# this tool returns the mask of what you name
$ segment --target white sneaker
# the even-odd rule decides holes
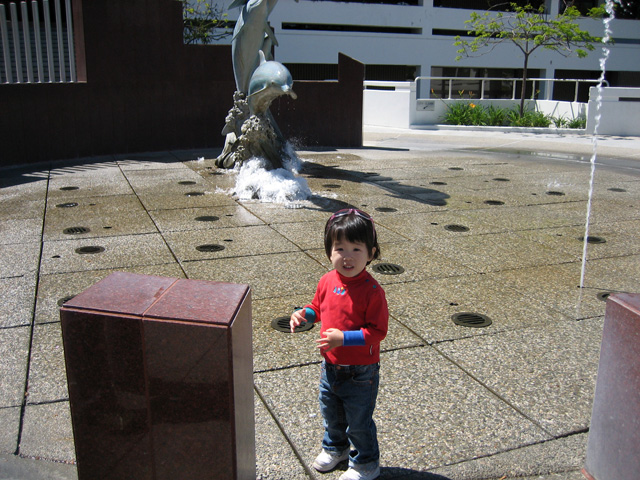
[[[322,472],[327,472],[334,469],[339,463],[348,459],[349,457],[349,449],[347,449],[341,453],[337,453],[329,452],[323,449],[322,451],[316,458],[312,465],[317,471]]]
[[[378,462],[364,465],[355,465],[351,467],[343,474],[339,478],[339,480],[372,480],[377,479],[380,475],[380,468]]]

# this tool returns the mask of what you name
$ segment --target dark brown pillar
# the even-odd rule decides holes
[[[640,476],[640,294],[616,294],[610,296],[607,301],[604,327],[591,423],[588,440],[585,468],[583,472],[587,478],[599,480],[637,480]]]
[[[61,309],[62,330],[79,479],[168,479],[255,479],[255,439],[252,366],[251,303],[249,285],[243,285],[157,277],[115,272],[67,302]]]

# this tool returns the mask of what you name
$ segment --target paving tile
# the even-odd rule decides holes
[[[565,322],[490,335],[440,344],[436,348],[460,365],[477,379],[539,424],[548,432],[556,437],[589,428],[598,365],[603,324],[602,318],[576,322]]]
[[[183,192],[167,193],[156,191],[140,194],[139,198],[145,209],[150,210],[182,209],[189,208],[197,208],[236,205],[235,200],[228,194],[224,192],[217,192],[214,186],[197,187]]]
[[[498,399],[453,364],[429,347],[396,350],[384,353],[381,359],[381,383],[376,412],[373,416],[377,423],[382,467],[400,467],[423,471],[473,456],[484,455],[548,438],[544,432]],[[302,454],[305,461],[309,465],[320,450],[322,435],[322,421],[317,403],[319,365],[254,374],[255,383],[262,392],[269,406],[277,415],[287,435]],[[342,472],[329,473],[327,478],[336,479]]]
[[[64,219],[71,219],[86,220],[98,218],[105,216],[124,215],[139,213],[144,213],[145,209],[138,198],[135,194],[130,193],[125,195],[112,195],[92,196],[52,200],[47,205],[46,216],[48,220],[53,220],[58,221]]]
[[[44,241],[54,240],[83,239],[141,234],[154,233],[159,232],[147,212],[141,211],[133,212],[121,212],[105,213],[101,215],[87,215],[83,218],[73,215],[53,217],[47,215],[44,231]]]
[[[60,241],[48,241],[43,244],[43,253],[41,267],[41,274],[61,273],[78,271],[120,268],[145,265],[156,265],[168,263],[173,263],[175,259],[159,234],[145,234],[143,235],[136,235]],[[75,251],[80,248],[91,248],[94,247],[104,248],[104,250],[94,254],[89,253],[80,254]]]
[[[0,278],[6,278],[23,276],[33,274],[37,271],[40,254],[40,244],[37,242],[23,242],[25,243],[0,244]]]
[[[20,277],[4,278],[0,279],[0,328],[31,325],[33,316],[33,311],[36,288],[36,274],[28,274]]]
[[[246,284],[251,286],[253,300],[271,297],[278,297],[303,293],[313,294],[319,279],[327,270],[303,253],[294,251],[287,253],[279,253],[268,255],[260,255],[245,257],[233,257],[222,259],[184,262],[182,265],[189,278],[196,279]]]
[[[2,425],[2,429],[0,429],[0,453],[6,455],[14,455],[17,447],[17,440],[19,433],[21,411],[21,407],[16,407],[0,408],[0,425]]]
[[[176,256],[180,261],[189,261],[231,257],[258,255],[299,251],[296,245],[292,243],[273,229],[267,226],[260,225],[235,228],[216,229],[179,232],[168,232],[164,234],[164,238]],[[201,248],[207,245],[215,245],[211,251]]]
[[[57,175],[52,171],[47,194],[49,201],[54,202],[70,198],[92,197],[105,195],[109,196],[114,195],[125,195],[133,193],[131,187],[122,173],[117,167],[112,167],[102,171],[97,175],[91,171],[84,171],[80,173],[65,173]]]
[[[54,460],[68,463],[75,462],[75,451],[70,412],[68,401],[37,405],[27,405],[25,410],[20,447],[20,454],[27,457],[35,457],[45,460]]]
[[[36,404],[64,400],[68,399],[67,381],[61,327],[60,322],[41,325],[35,325],[33,332],[33,346],[31,351],[29,367],[29,386],[27,404]]]
[[[0,221],[0,244],[19,244],[29,242],[39,242],[42,237],[42,218],[24,218],[22,219],[10,219]]]
[[[550,324],[567,321],[569,317],[552,309],[536,299],[523,296],[522,292],[485,275],[465,275],[456,277],[432,279],[418,282],[384,285],[391,315],[430,343],[463,338],[488,335],[507,330],[519,329],[538,324]],[[488,316],[493,322],[490,326],[483,328],[473,328],[456,325],[451,316],[459,313],[473,313]]]
[[[22,327],[6,328],[0,329],[0,357],[2,360],[0,363],[0,377],[2,381],[0,384],[0,408],[21,406],[24,397],[31,332],[30,326],[20,326]]]
[[[158,210],[149,211],[149,214],[161,232],[203,230],[258,225],[264,225],[263,221],[248,210],[244,206],[234,205],[230,206],[224,206],[200,208]]]

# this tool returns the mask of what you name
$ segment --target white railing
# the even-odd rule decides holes
[[[0,4],[0,32],[2,44],[2,55],[0,65],[0,84],[29,83],[47,83],[60,82],[65,83],[77,81],[76,72],[71,0],[31,0],[30,9],[27,1],[17,2],[9,2],[9,13],[4,4]],[[64,19],[62,4],[64,4]]]
[[[416,83],[418,87],[418,98],[440,98],[450,100],[457,100],[465,97],[479,100],[499,98],[513,100],[520,99],[522,78],[482,77],[441,77],[421,76],[416,78]],[[585,84],[593,86],[598,85],[599,79],[566,79],[528,78],[527,83],[527,89],[530,93],[530,99],[552,100],[553,84],[558,83],[566,83],[573,84],[573,102],[578,102],[579,84]],[[487,88],[488,82],[499,82],[508,88],[500,88],[501,96],[492,96]],[[608,82],[604,81],[604,86],[608,86]],[[434,83],[439,85],[433,88]],[[427,82],[425,87],[423,82]],[[539,96],[541,91],[543,95]]]

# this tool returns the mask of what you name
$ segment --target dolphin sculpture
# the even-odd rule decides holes
[[[258,52],[262,50],[265,43],[265,37],[269,40],[268,44],[277,44],[274,33],[267,21],[269,15],[277,3],[277,0],[234,0],[229,9],[243,6],[235,27],[232,39],[232,61],[237,90],[246,94],[248,90],[251,76],[260,63]]]
[[[267,112],[270,105],[275,98],[284,95],[288,95],[295,99],[298,97],[292,89],[293,80],[291,75],[287,68],[279,62],[266,60],[263,52],[259,51],[260,64],[252,74],[249,86],[247,98],[251,115],[263,115]]]

